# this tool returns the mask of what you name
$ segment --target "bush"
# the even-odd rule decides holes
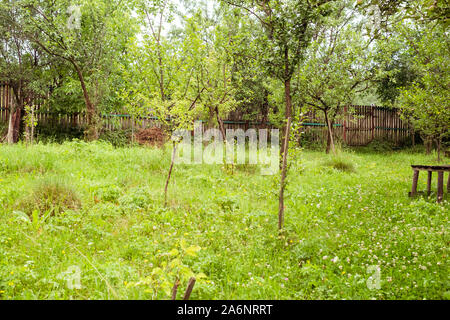
[[[381,138],[377,139],[374,140],[367,145],[368,146],[359,147],[358,150],[361,151],[369,153],[373,153],[374,152],[379,153],[383,153],[390,152],[410,147],[412,146],[410,137],[409,137],[397,143],[393,141]],[[415,142],[419,144],[421,143]]]
[[[381,139],[376,139],[378,140],[373,140],[370,144],[365,147],[371,150],[371,151],[380,152],[387,152],[395,150],[397,148],[394,142],[392,141]]]
[[[84,139],[84,128],[78,127],[67,127],[51,123],[47,124],[38,123],[36,127],[37,136],[37,140],[43,142],[47,142],[45,143],[52,142],[61,143],[68,140],[79,139]]]
[[[115,130],[105,130],[100,133],[100,135],[99,139],[104,141],[109,142],[115,147],[126,147],[130,145],[131,137],[131,129],[125,130],[117,129],[113,129]]]
[[[311,150],[323,151],[326,147],[326,141],[317,138],[317,131],[315,130],[310,130],[302,133],[299,140],[299,146],[306,149]]]

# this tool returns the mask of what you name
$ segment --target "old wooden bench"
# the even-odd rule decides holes
[[[449,175],[447,183],[447,193],[450,193],[450,165],[433,166],[419,165],[411,165],[414,172],[412,186],[412,191],[408,194],[412,197],[417,194],[417,187],[419,175],[419,171],[428,171],[427,188],[427,195],[430,195],[431,191],[431,187],[432,175],[433,172],[437,172],[438,176],[437,189],[437,202],[441,202],[443,200],[444,188],[444,172],[449,172]]]

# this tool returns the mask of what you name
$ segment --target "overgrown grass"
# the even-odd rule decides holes
[[[412,175],[411,164],[433,163],[434,157],[409,152],[371,153],[345,152],[336,160],[320,152],[303,152],[300,161],[291,167],[287,189],[285,232],[280,236],[277,230],[278,176],[261,176],[255,168],[237,167],[233,174],[221,166],[176,166],[169,190],[169,207],[163,207],[163,189],[171,153],[169,149],[115,148],[106,143],[88,143],[73,141],[60,145],[0,146],[0,299],[167,299],[176,276],[181,278],[180,295],[190,275],[195,275],[199,279],[194,288],[192,299],[442,299],[450,296],[448,245],[449,196],[442,204],[435,203],[435,193],[429,197],[408,198]],[[24,199],[35,210],[48,211],[47,204],[60,208],[59,213],[43,218],[21,216],[26,206],[20,204]],[[380,289],[370,289],[367,284],[374,272],[372,266],[380,268]],[[426,179],[422,176],[418,188],[425,189]],[[66,199],[71,199],[79,205],[66,205]],[[79,273],[80,287],[73,285]]]
[[[354,165],[349,158],[346,157],[341,154],[339,154],[339,155],[331,157],[324,162],[324,165],[327,166],[331,167],[337,170],[345,172],[355,172],[355,169],[356,170]]]
[[[16,206],[18,210],[22,210],[30,216],[35,209],[41,214],[57,214],[69,209],[79,209],[81,206],[81,202],[75,189],[66,181],[60,179],[60,178],[51,176],[49,177],[45,177],[37,182],[34,186],[31,187],[31,192],[20,198]]]

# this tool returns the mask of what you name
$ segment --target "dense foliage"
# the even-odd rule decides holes
[[[448,193],[440,205],[430,198],[409,199],[406,190],[410,187],[411,164],[435,164],[430,156],[398,151],[376,140],[362,153],[344,152],[334,140],[333,125],[339,116],[354,120],[367,116],[345,107],[362,101],[396,108],[410,126],[402,132],[417,132],[427,144],[436,141],[439,157],[450,137],[449,72],[450,44],[448,40],[449,10],[447,1],[432,0],[225,0],[204,1],[170,0],[1,0],[0,5],[0,85],[12,89],[7,122],[0,125],[0,157],[0,299],[99,299],[169,299],[175,283],[184,286],[193,275],[198,280],[192,298],[255,299],[450,299],[448,276]],[[190,166],[181,164],[174,167],[176,151],[182,139],[172,135],[182,129],[193,130],[194,120],[202,119],[210,127],[217,126],[224,136],[226,118],[252,120],[281,129],[281,146],[272,176],[257,175],[258,165],[220,163],[214,165]],[[308,144],[301,126],[306,112],[322,112],[325,123],[311,124],[328,128],[327,151],[333,150],[332,156],[301,149]],[[160,138],[158,148],[136,146],[135,124],[147,119],[159,124],[153,129]],[[35,114],[84,114],[86,121],[56,129],[50,121],[41,124]],[[123,131],[108,127],[125,114],[131,116],[131,128]],[[37,145],[33,139],[36,132],[41,136]],[[376,148],[390,154],[372,153]]]
[[[431,74],[447,75],[448,57],[447,9],[442,1],[417,0],[413,1],[247,1],[239,0],[198,2],[165,0],[105,1],[50,1],[22,0],[2,2],[0,6],[0,82],[9,84],[14,90],[14,112],[9,125],[8,142],[17,142],[26,105],[45,100],[43,109],[61,113],[86,112],[89,124],[86,130],[86,138],[97,139],[101,125],[100,113],[127,113],[135,117],[152,114],[163,120],[169,118],[174,120],[166,124],[168,131],[187,126],[196,117],[221,125],[221,120],[228,117],[247,120],[270,121],[281,128],[285,128],[287,119],[314,107],[323,111],[331,124],[342,106],[361,101],[371,101],[402,108],[417,132],[430,139],[446,139],[448,130],[427,115],[431,104],[439,104],[443,110],[448,110],[448,86],[446,79],[426,78]],[[442,128],[440,133],[430,132],[429,127]],[[327,149],[332,143],[332,125]],[[416,115],[410,113],[413,104]],[[419,89],[426,94],[420,98]],[[436,63],[442,66],[438,73]]]

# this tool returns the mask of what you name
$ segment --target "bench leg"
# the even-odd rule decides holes
[[[438,174],[438,186],[437,197],[437,201],[438,203],[442,202],[443,198],[443,187],[444,173],[443,171],[439,171]]]
[[[419,172],[418,170],[414,170],[412,186],[412,190],[410,194],[411,197],[414,197],[416,195],[417,191],[417,186],[418,182]]]
[[[447,193],[450,193],[450,172],[449,172],[447,184]]]
[[[427,195],[429,196],[431,193],[431,189],[432,175],[432,171],[428,171],[427,187]]]

